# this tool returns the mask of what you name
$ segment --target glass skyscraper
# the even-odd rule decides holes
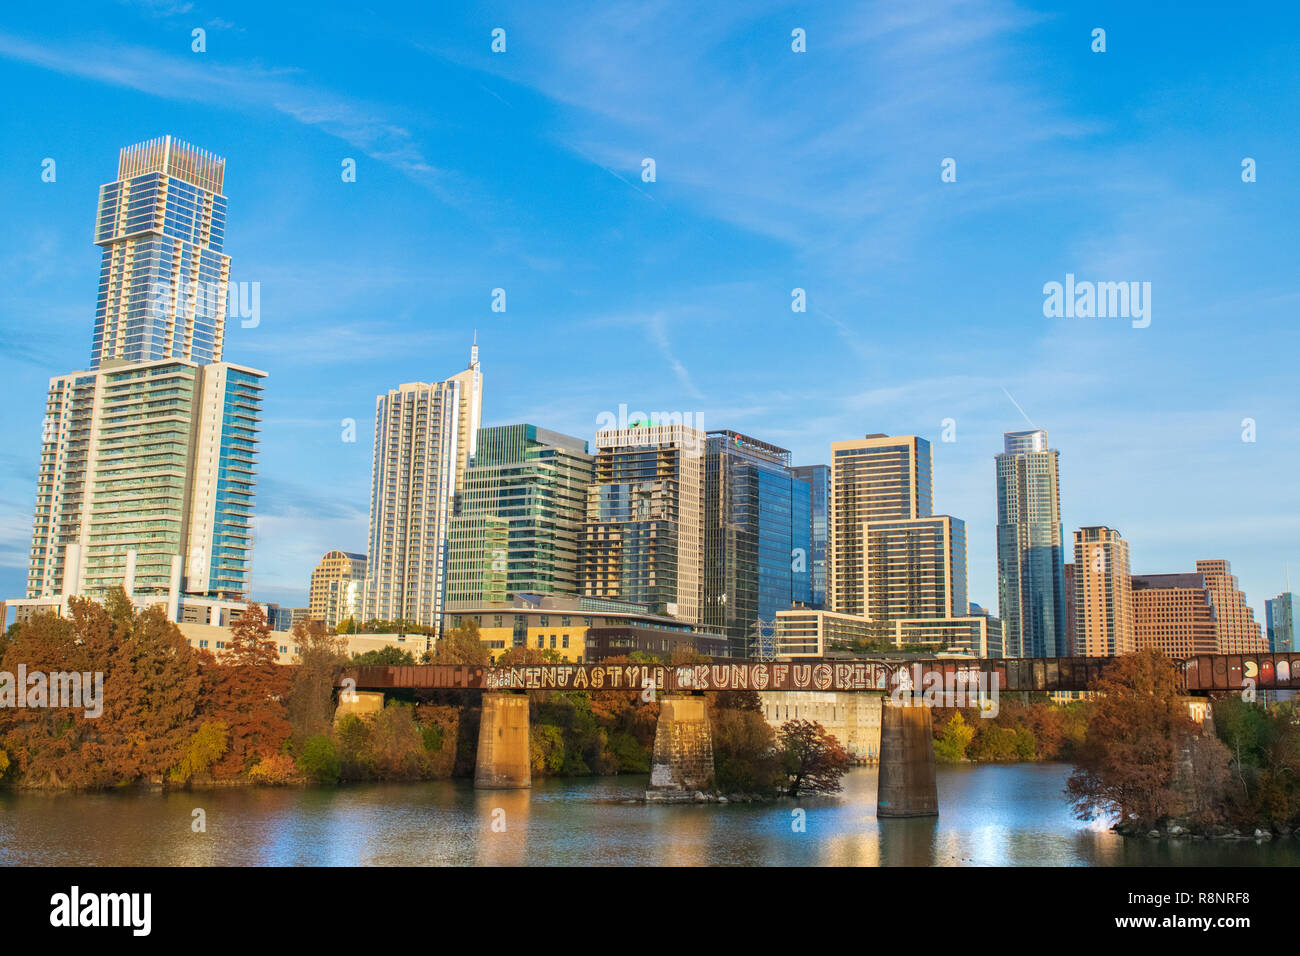
[[[1267,635],[1270,653],[1289,653],[1297,650],[1294,627],[1295,617],[1295,596],[1290,592],[1284,592],[1275,598],[1267,600],[1265,606]]]
[[[1064,567],[1059,492],[1059,452],[1048,447],[1047,431],[1040,429],[1004,433],[1004,452],[997,455],[995,468],[998,516],[997,537],[998,589],[1006,656],[1048,657],[1069,655],[1070,643],[1065,624]]]
[[[593,459],[584,440],[527,424],[480,428],[474,462],[467,470],[450,525],[447,582],[447,605],[503,603],[520,593],[579,594],[578,557],[586,513],[587,489],[592,477]]]
[[[225,160],[167,136],[121,150],[117,181],[101,186],[94,242],[103,248],[90,366],[94,370],[109,362],[142,362],[176,358],[203,364],[221,360],[231,259],[222,252],[226,219],[226,199],[222,194]]]
[[[827,572],[829,533],[830,468],[825,465],[795,466],[793,472],[796,477],[808,483],[810,487],[810,551],[808,555],[809,567],[811,571],[811,607],[816,608],[826,608],[828,579]]]
[[[732,431],[712,431],[706,436],[704,534],[705,543],[703,624],[723,629],[728,637],[732,657],[749,657],[755,622],[774,622],[776,611],[789,609],[793,603],[810,604],[812,575],[807,561],[811,546],[811,486],[792,472],[789,451]]]

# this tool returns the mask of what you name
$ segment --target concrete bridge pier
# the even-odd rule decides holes
[[[526,694],[486,693],[482,694],[482,706],[474,784],[476,789],[522,789],[531,787],[530,736],[529,701]]]
[[[714,779],[714,760],[711,731],[704,696],[667,696],[661,698],[652,761],[650,786],[645,793],[648,802],[671,802],[692,800],[696,792],[712,790]]]
[[[936,772],[930,708],[917,703],[908,706],[885,699],[882,712],[877,818],[938,816]]]

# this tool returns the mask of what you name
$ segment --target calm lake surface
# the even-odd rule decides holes
[[[1062,790],[1070,768],[1062,764],[939,768],[938,783],[941,814],[937,820],[876,820],[876,770],[861,768],[848,773],[842,794],[767,805],[645,806],[618,802],[642,795],[647,778],[627,776],[541,782],[530,791],[475,791],[468,781],[354,786],[334,790],[238,789],[195,793],[0,795],[0,865],[746,865],[1300,865],[1300,841],[1220,843],[1124,840],[1097,823],[1074,821]],[[191,832],[192,810],[205,810],[207,833]],[[793,808],[806,810],[806,833],[792,831]]]

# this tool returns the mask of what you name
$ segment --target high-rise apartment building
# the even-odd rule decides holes
[[[1075,594],[1075,565],[1070,562],[1063,565],[1063,591],[1065,602],[1065,632],[1069,640],[1068,656],[1080,656],[1080,651],[1075,647],[1076,621]]]
[[[966,617],[969,613],[966,559],[967,550],[964,521],[946,515],[890,521],[875,521],[864,523],[864,594],[866,617],[875,622],[893,622],[901,619]]]
[[[1102,526],[1080,528],[1074,534],[1074,560],[1068,580],[1072,586],[1073,597],[1067,596],[1068,618],[1072,620],[1073,630],[1070,634],[1070,649],[1066,652],[1078,656],[1113,656],[1136,651],[1131,575],[1128,544],[1116,530]]]
[[[1288,591],[1266,601],[1266,621],[1269,650],[1275,653],[1290,653],[1298,650],[1295,640],[1295,610],[1296,602],[1294,594]]]
[[[751,645],[761,636],[756,629],[757,621],[774,625],[776,611],[789,609],[795,602],[805,605],[811,602],[811,576],[807,562],[811,551],[811,486],[792,472],[788,450],[731,430],[707,432],[704,499],[703,623],[727,634],[732,657],[751,657]]]
[[[1004,452],[996,456],[996,481],[998,514],[997,549],[999,604],[1007,656],[1065,656],[1070,649],[1065,627],[1064,570],[1059,490],[1059,451],[1049,448],[1045,429],[1004,433]]]
[[[810,549],[808,560],[811,573],[811,607],[818,609],[825,608],[827,603],[828,569],[828,552],[830,525],[829,507],[830,503],[830,468],[824,464],[793,467],[793,474],[810,485]]]
[[[970,614],[967,583],[967,548],[964,522],[954,517],[933,514],[933,474],[930,442],[919,437],[872,434],[861,440],[832,443],[829,599],[834,612],[862,619],[869,640],[941,648],[963,649],[979,654],[989,653],[988,618]]]
[[[703,604],[705,432],[682,425],[643,425],[598,431],[594,437],[597,450],[593,480],[589,488],[579,575],[584,595],[636,603],[692,623],[700,623]]]
[[[832,443],[829,555],[829,599],[831,611],[863,617],[866,612],[863,584],[865,572],[862,528],[868,522],[913,519],[932,515],[932,480],[930,442],[915,436],[891,436],[872,434],[863,439]]]
[[[449,608],[507,602],[520,593],[579,595],[578,558],[586,516],[587,490],[592,478],[593,459],[584,440],[527,424],[480,428],[474,462],[466,471],[455,516],[451,519],[446,593]]]
[[[129,552],[135,552],[133,581],[139,594],[166,592],[171,587],[173,558],[181,558],[180,590],[188,594],[232,597],[246,593],[252,558],[252,517],[263,372],[221,362],[199,366],[175,359],[74,373],[50,380],[27,591],[32,598],[71,594],[102,596],[125,580]]]
[[[102,187],[95,241],[104,248],[91,369],[51,378],[48,392],[27,590],[29,600],[47,600],[81,594],[100,597],[122,584],[133,596],[169,593],[233,600],[246,594],[251,570],[254,485],[264,372],[220,361],[229,259],[220,252],[225,223],[224,160],[166,137],[121,151],[118,181]],[[220,291],[218,303],[155,295],[160,286],[174,291],[201,279]]]
[[[1225,560],[1197,560],[1196,571],[1203,576],[1215,608],[1216,616],[1218,652],[1226,654],[1267,652],[1267,642],[1253,616],[1253,610],[1247,605],[1244,594],[1237,586],[1236,578],[1230,572],[1229,562]]]
[[[1214,605],[1203,575],[1199,573],[1135,575],[1131,577],[1135,642],[1138,649],[1156,647],[1172,658],[1181,659],[1197,654],[1212,654],[1218,651],[1217,625]]]
[[[448,533],[456,498],[474,456],[481,415],[482,377],[475,343],[468,368],[439,383],[405,383],[377,397],[372,482],[367,580],[364,599],[365,619],[400,620],[440,628],[445,596],[445,579]]]
[[[100,189],[94,242],[103,249],[90,367],[95,370],[112,362],[145,362],[173,358],[204,364],[221,360],[227,306],[230,260],[222,251],[226,224],[226,197],[222,195],[225,160],[167,136],[122,149],[117,179]]]
[[[311,575],[308,606],[311,619],[322,621],[327,627],[335,627],[350,618],[355,619],[361,615],[368,556],[339,550],[331,550],[325,554]]]

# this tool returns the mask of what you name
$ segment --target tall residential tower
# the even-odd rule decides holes
[[[1006,656],[1048,657],[1065,656],[1070,652],[1065,626],[1064,572],[1059,487],[1059,451],[1049,448],[1045,429],[1004,433],[1004,452],[996,456],[998,589]]]
[[[443,381],[406,383],[376,398],[376,406],[367,579],[364,602],[364,619],[399,620],[440,628],[444,602],[448,533],[456,498],[474,456],[481,414],[482,377],[475,343],[468,368]]]
[[[264,372],[221,361],[229,261],[221,251],[225,225],[224,160],[168,137],[121,150],[117,180],[101,188],[95,239],[104,249],[90,369],[50,379],[27,589],[29,599],[47,602],[81,594],[100,597],[119,584],[134,596],[170,594],[235,599],[246,595],[251,570],[253,498]],[[212,291],[208,296],[193,293],[200,281]]]

